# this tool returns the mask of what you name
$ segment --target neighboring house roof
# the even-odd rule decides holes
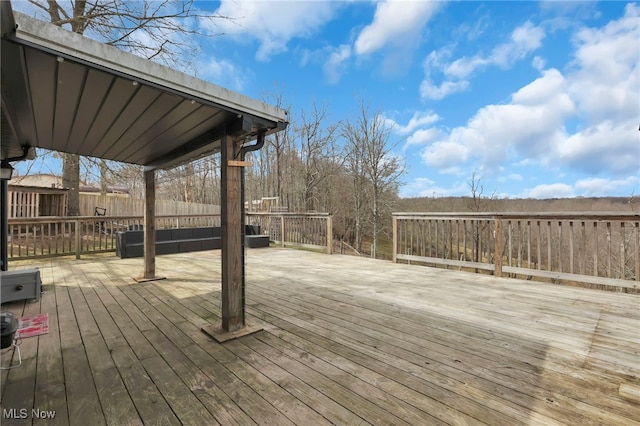
[[[62,183],[62,177],[51,174],[28,174],[30,175],[19,176],[15,176],[9,181],[9,185],[18,186],[25,186],[47,188],[63,188]]]
[[[63,194],[68,192],[68,188],[43,187],[39,186],[15,185],[10,183],[8,186],[8,190],[11,192],[15,192],[49,194]]]
[[[62,186],[62,178],[59,176],[51,174],[28,174],[30,175],[18,176],[14,176],[8,184],[15,188],[21,187],[40,188],[69,189]],[[79,187],[79,192],[90,193],[96,193],[101,192],[101,188],[93,185],[89,185],[81,183]],[[107,186],[107,193],[128,194],[129,192],[128,188],[120,186]]]
[[[83,184],[80,184],[79,192],[84,193],[96,193],[103,192],[101,188],[96,186]],[[129,189],[125,187],[119,186],[107,186],[106,192],[110,194],[129,194]]]

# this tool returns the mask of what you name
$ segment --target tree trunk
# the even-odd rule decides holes
[[[187,163],[184,167],[185,175],[186,179],[185,180],[184,192],[183,194],[185,202],[194,202],[193,189],[193,183],[195,171],[192,163]]]
[[[372,204],[373,204],[373,238],[371,250],[371,258],[377,258],[378,238],[379,219],[378,216],[378,199],[377,188],[374,189]]]
[[[361,201],[360,194],[356,194],[354,209],[355,227],[354,232],[355,230],[355,238],[354,245],[359,253],[362,251],[362,239],[363,241],[362,232],[362,205]],[[358,189],[355,190],[358,191]]]
[[[77,216],[80,214],[79,207],[79,187],[80,181],[79,177],[80,171],[79,155],[69,154],[63,154],[63,167],[62,186],[69,189],[68,194],[67,210],[66,215],[69,216]]]
[[[108,190],[108,167],[105,160],[101,159],[99,164],[100,174],[100,178],[101,194],[103,195],[107,194]]]

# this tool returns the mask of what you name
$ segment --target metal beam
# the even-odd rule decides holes
[[[211,130],[195,138],[176,149],[164,155],[145,165],[145,170],[150,170],[173,167],[196,160],[198,158],[221,150],[221,141],[226,134],[236,138],[242,138],[251,135],[252,131],[255,127],[255,119],[250,116],[239,115],[239,116],[229,118],[224,125]]]

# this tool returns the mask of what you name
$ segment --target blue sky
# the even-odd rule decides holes
[[[225,0],[221,2],[197,2],[198,7],[237,19],[198,23],[203,29],[225,35],[200,41],[202,52],[196,68],[198,77],[262,100],[279,93],[294,113],[315,103],[327,105],[332,123],[354,115],[359,97],[370,101],[372,110],[380,112],[392,127],[391,140],[397,144],[393,154],[402,157],[407,168],[400,191],[402,196],[433,196],[468,195],[471,175],[481,178],[485,194],[514,198],[544,198],[586,196],[640,196],[640,3],[543,1],[537,2],[317,1],[268,1],[248,2]]]

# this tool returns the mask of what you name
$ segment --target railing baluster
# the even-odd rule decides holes
[[[531,268],[531,221],[527,219],[527,268]]]
[[[467,259],[467,220],[463,220],[463,261],[466,261]]]
[[[610,278],[612,274],[611,268],[612,264],[611,260],[612,254],[612,248],[611,227],[611,222],[607,222],[606,224],[607,246],[607,277]]]
[[[582,253],[580,264],[580,275],[586,275],[587,250],[586,249],[586,225],[585,221],[581,221],[580,229],[581,235],[581,240],[580,249]]]
[[[626,255],[625,244],[626,240],[625,223],[620,221],[620,228],[621,226],[620,232],[621,236],[620,249],[620,271],[617,278],[625,279],[626,275]]]
[[[538,220],[536,225],[537,227],[537,270],[541,270],[542,255],[541,254],[541,231],[542,233],[541,226],[541,221]]]
[[[552,234],[551,229],[552,223],[551,221],[547,221],[547,261],[548,265],[547,266],[547,270],[549,271],[553,270],[552,257]]]
[[[455,259],[459,259],[460,255],[460,223],[459,219],[456,219],[456,242],[455,255]]]
[[[590,225],[593,225],[589,230],[591,234],[591,237],[593,241],[593,247],[592,254],[590,258],[592,271],[592,276],[599,276],[598,263],[599,242],[600,236],[599,238],[598,221],[596,220]]]
[[[522,267],[522,225],[520,220],[517,221],[518,242],[517,263],[517,267]]]
[[[569,221],[569,250],[570,262],[569,271],[570,273],[574,273],[574,246],[573,221]]]
[[[563,232],[562,221],[558,221],[558,226],[558,271],[562,272],[563,268],[563,252],[562,248],[563,236]]]
[[[640,282],[640,223],[636,222],[634,227],[635,229],[635,280]]]

